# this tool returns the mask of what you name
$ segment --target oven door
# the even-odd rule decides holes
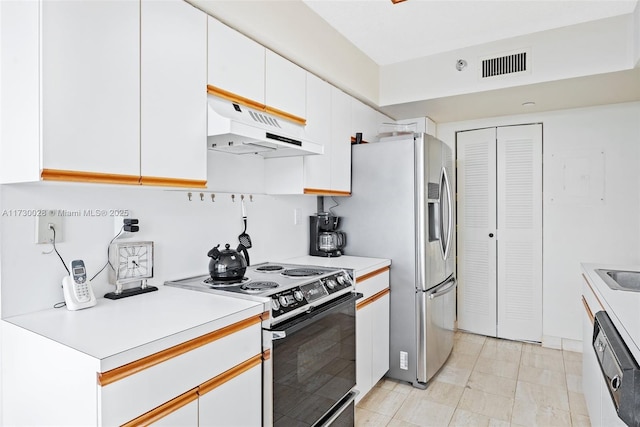
[[[355,350],[355,303],[360,294],[350,293],[309,312],[286,321],[272,329],[273,345],[272,355],[273,371],[273,426],[311,426],[325,419],[332,413],[344,411],[342,406],[354,408],[349,402],[339,405],[352,391],[356,383]]]

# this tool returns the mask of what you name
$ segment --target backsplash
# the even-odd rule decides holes
[[[209,192],[205,193],[202,201],[198,191],[192,191],[191,201],[186,190],[43,182],[0,186],[0,231],[2,235],[0,251],[1,314],[3,318],[19,314],[46,309],[63,300],[61,280],[67,274],[51,244],[35,244],[36,232],[36,217],[39,210],[55,210],[63,219],[62,241],[55,245],[67,264],[76,259],[84,259],[89,279],[107,263],[107,246],[116,234],[116,216],[121,210],[129,211],[130,217],[140,219],[140,232],[127,234],[126,239],[131,241],[152,240],[155,246],[154,278],[149,281],[150,285],[159,286],[166,280],[202,274],[208,271],[207,251],[217,244],[229,243],[235,249],[243,227],[240,198],[244,195],[248,221],[247,232],[251,237],[253,247],[249,251],[251,264],[303,255],[308,253],[308,218],[316,209],[316,198],[308,196],[275,196],[234,193],[215,193],[214,202]],[[97,298],[115,289],[108,283],[108,273],[106,268],[91,282]],[[298,208],[301,221],[294,225],[294,212]]]

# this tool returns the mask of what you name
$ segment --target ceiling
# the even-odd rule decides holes
[[[502,0],[498,1],[482,0],[409,0],[395,4],[388,0],[303,0],[304,3],[336,30],[379,65],[385,65],[476,45],[580,23],[626,14],[633,12],[639,0]]]
[[[481,0],[408,0],[395,5],[389,0],[301,0],[332,27],[380,66],[391,64],[546,30],[632,13],[638,4],[638,0],[503,0],[499,1]],[[558,81],[380,107],[382,111],[394,118],[401,119],[428,116],[437,123],[592,106],[640,100],[640,68],[632,70]],[[523,107],[525,101],[534,101],[536,105]]]

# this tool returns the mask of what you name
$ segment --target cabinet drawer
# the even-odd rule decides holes
[[[99,416],[102,425],[120,425],[198,386],[206,381],[256,355],[261,353],[261,330],[260,317],[256,316],[237,323],[107,372],[98,375],[98,394]]]
[[[362,293],[364,297],[359,300],[359,304],[374,295],[388,288],[389,288],[389,272],[390,268],[388,266],[356,278],[356,291]]]

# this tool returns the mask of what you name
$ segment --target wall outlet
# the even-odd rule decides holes
[[[297,225],[301,223],[301,209],[299,208],[294,208],[294,225]]]
[[[46,215],[36,217],[36,231],[35,244],[48,244],[53,243],[54,233],[51,227],[55,228],[55,242],[59,243],[63,241],[63,229],[62,222],[63,218],[62,216],[58,216],[56,210],[46,210]]]
[[[403,351],[401,351],[400,354],[400,369],[407,370],[408,370],[408,353]]]
[[[131,213],[131,211],[128,211],[128,215],[126,216],[114,216],[114,236],[117,236],[121,231],[123,232],[119,235],[118,239],[125,238],[130,238],[133,233],[128,232],[123,230],[124,220],[127,218],[134,218]]]

